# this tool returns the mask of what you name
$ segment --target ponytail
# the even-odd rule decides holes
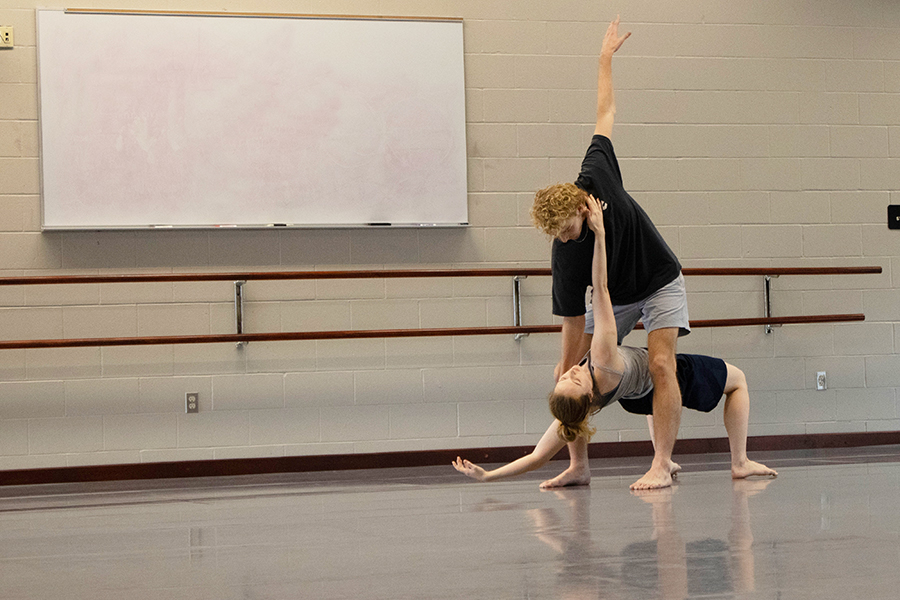
[[[567,442],[574,442],[579,436],[583,436],[589,441],[596,431],[596,429],[588,424],[587,420],[586,420],[576,424],[567,424],[561,422],[558,428],[558,436]]]
[[[592,394],[586,394],[576,397],[568,396],[554,392],[548,398],[551,413],[559,420],[558,435],[567,442],[573,442],[581,435],[589,440],[597,430],[589,425],[588,420],[591,413],[591,406]]]

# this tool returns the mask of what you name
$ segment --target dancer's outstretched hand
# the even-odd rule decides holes
[[[467,460],[457,457],[457,459],[451,463],[456,470],[478,481],[484,481],[485,473],[484,469]]]

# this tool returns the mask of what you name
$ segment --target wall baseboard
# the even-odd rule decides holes
[[[0,486],[139,480],[331,471],[447,465],[459,455],[478,463],[505,463],[528,454],[533,446],[494,447],[354,454],[232,459],[26,469],[0,471]],[[900,431],[877,432],[759,436],[747,438],[749,452],[859,447],[900,444]],[[589,445],[589,458],[613,458],[652,456],[653,450],[650,441],[593,443]],[[729,452],[728,438],[678,439],[675,448],[675,455]],[[564,448],[553,460],[568,459],[568,451]]]

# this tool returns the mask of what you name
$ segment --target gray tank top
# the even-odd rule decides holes
[[[587,361],[593,378],[594,369],[600,370],[619,377],[619,383],[615,388],[606,393],[595,393],[592,402],[592,414],[622,398],[633,398],[640,397],[650,392],[653,388],[652,380],[650,376],[648,351],[644,348],[638,348],[620,345],[617,349],[624,362],[624,368],[621,372],[602,365],[594,364],[590,361],[590,352],[586,355],[581,364]]]

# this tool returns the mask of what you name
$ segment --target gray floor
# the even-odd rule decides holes
[[[725,454],[675,458],[686,468],[672,489],[635,495],[626,487],[640,475],[649,460],[594,460],[592,486],[541,493],[536,484],[565,464],[556,461],[538,473],[508,482],[477,485],[449,467],[154,482],[0,488],[0,597],[4,599],[254,599],[309,598],[622,599],[637,598],[896,599],[900,594],[900,447],[877,447],[857,450],[767,453],[750,456],[780,470],[777,480],[731,481]]]

